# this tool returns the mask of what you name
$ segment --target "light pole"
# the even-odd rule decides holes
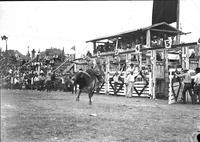
[[[7,52],[7,43],[8,37],[4,35],[5,36],[1,36],[1,39],[6,41],[6,54]]]
[[[7,48],[7,43],[8,37],[4,35],[0,37],[2,38],[1,39],[6,41],[6,49],[5,56],[6,68],[7,68],[8,59]]]

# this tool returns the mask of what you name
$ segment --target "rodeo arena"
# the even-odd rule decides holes
[[[198,36],[196,41],[187,43],[180,42],[181,36],[190,36],[190,33],[185,32],[180,29],[178,21],[179,16],[176,12],[175,18],[168,13],[168,17],[159,18],[157,9],[163,1],[154,0],[152,16],[152,25],[129,31],[124,31],[111,35],[87,40],[86,43],[93,45],[93,51],[77,58],[75,53],[71,54],[65,53],[65,49],[50,48],[43,51],[27,48],[27,54],[23,55],[16,50],[9,50],[9,36],[2,35],[1,40],[6,44],[6,50],[0,50],[0,74],[1,78],[0,82],[1,92],[1,141],[4,142],[107,142],[175,142],[200,142],[200,39]],[[174,4],[178,7],[180,0],[166,1],[165,5]],[[177,23],[175,27],[170,24],[174,22]],[[72,46],[71,50],[76,50],[76,46]]]

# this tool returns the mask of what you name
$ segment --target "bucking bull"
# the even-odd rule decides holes
[[[85,71],[80,71],[75,73],[72,77],[71,79],[72,83],[72,84],[77,85],[79,85],[79,90],[78,94],[76,98],[76,101],[79,101],[80,95],[83,91],[86,91],[88,94],[89,99],[89,103],[90,105],[92,104],[92,100],[91,99],[95,91],[95,90],[99,89],[100,84],[104,81],[102,81],[103,79],[103,75],[99,76],[98,77],[94,70],[90,69],[89,69]]]

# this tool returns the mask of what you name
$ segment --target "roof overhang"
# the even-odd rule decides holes
[[[175,36],[179,34],[184,34],[183,32],[166,23],[167,22],[161,22],[163,23],[159,23],[152,25],[151,26],[139,29],[122,32],[114,35],[112,35],[101,37],[94,39],[86,41],[87,42],[95,42],[107,39],[119,38],[120,37],[131,37],[139,35],[143,35],[145,34],[146,36],[146,32],[149,30],[152,31],[153,36],[154,35],[159,35],[163,33],[165,33],[169,35],[170,36]]]

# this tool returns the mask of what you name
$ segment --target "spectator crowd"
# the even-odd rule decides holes
[[[64,74],[63,75],[63,70],[58,70],[54,71],[57,65],[61,64],[63,61],[61,57],[57,55],[40,57],[39,54],[38,55],[28,61],[23,60],[21,64],[19,65],[14,64],[7,61],[6,66],[6,68],[4,68],[4,71],[1,71],[1,80],[0,84],[1,88],[10,89],[27,89],[43,91],[45,90],[48,91],[58,91],[56,90],[65,91],[71,91],[71,86],[70,79],[71,75],[69,72]],[[4,66],[3,62],[5,62],[5,60],[2,56],[1,61],[1,66]]]

